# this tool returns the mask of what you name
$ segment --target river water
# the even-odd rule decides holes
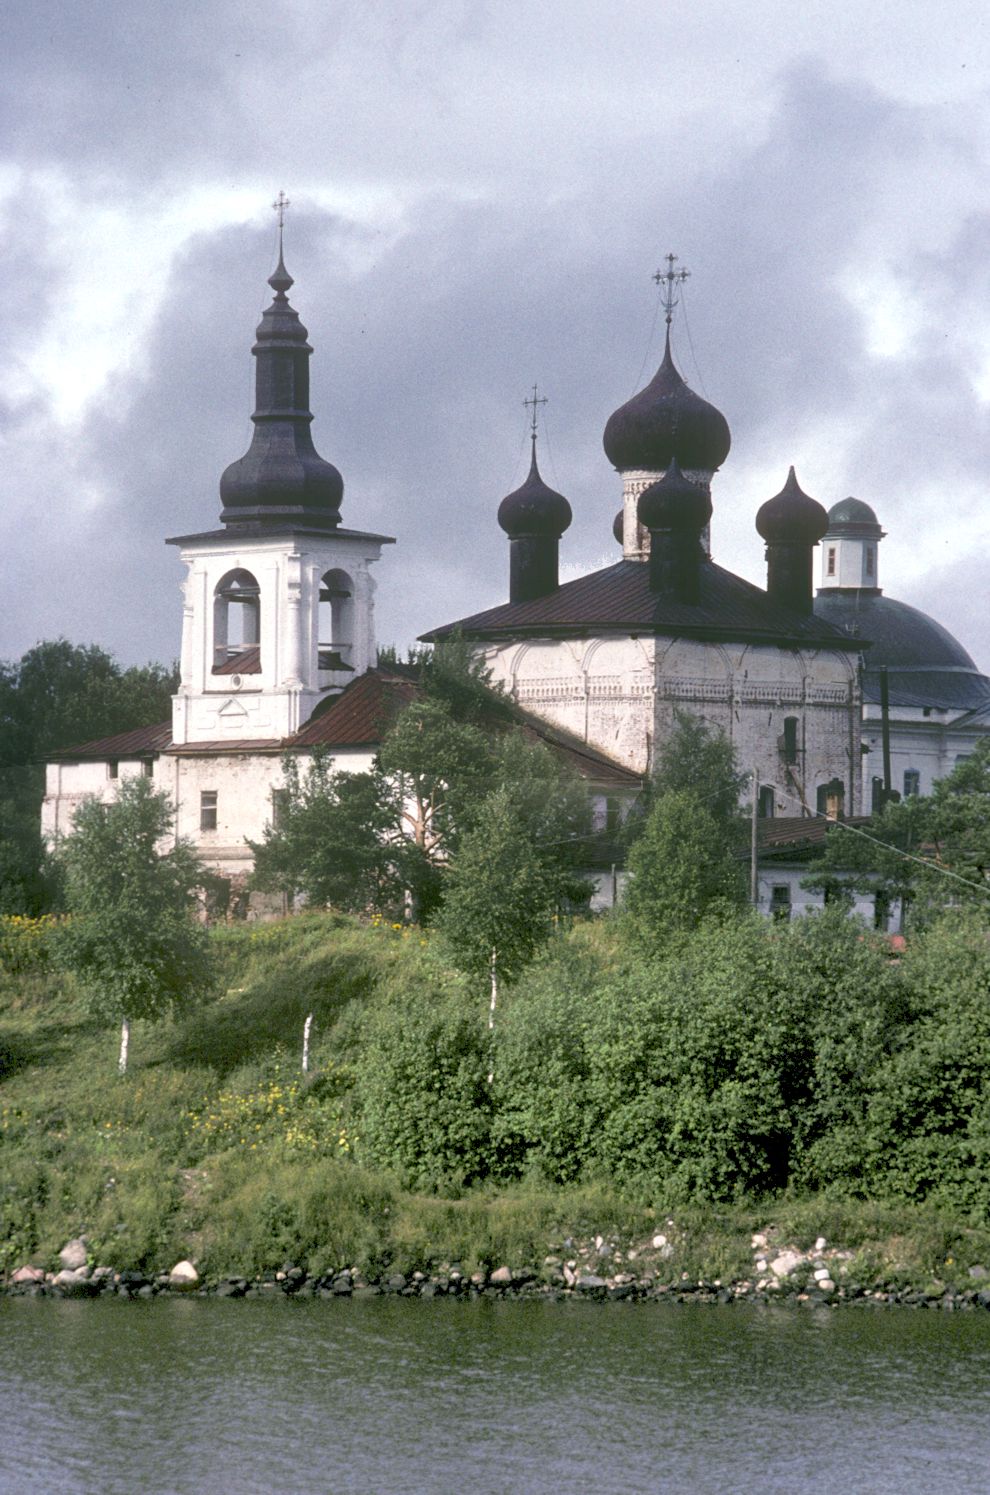
[[[752,1492],[756,1495],[865,1492],[935,1495],[990,1491],[990,1314],[940,1312],[526,1302],[421,1302],[403,1299],[285,1301],[191,1299],[142,1302],[0,1299],[0,1491],[26,1495],[486,1495],[660,1492]]]

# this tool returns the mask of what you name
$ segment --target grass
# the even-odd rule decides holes
[[[970,1265],[990,1263],[990,1230],[931,1207],[820,1196],[723,1207],[668,1203],[647,1185],[620,1187],[606,1177],[557,1188],[529,1178],[500,1189],[489,1184],[440,1194],[418,1191],[364,1159],[350,1092],[350,1069],[376,1004],[393,1003],[401,989],[427,991],[429,970],[417,936],[314,914],[275,925],[216,931],[226,991],[218,1001],[174,1024],[133,1025],[130,1074],[116,1077],[116,1035],[94,1021],[70,980],[46,970],[43,960],[0,976],[0,1271],[31,1261],[50,1268],[67,1240],[84,1233],[94,1260],[120,1268],[165,1269],[189,1255],[207,1276],[262,1274],[293,1263],[317,1273],[354,1265],[373,1277],[391,1271],[539,1269],[545,1258],[594,1257],[601,1237],[603,1270],[616,1271],[632,1250],[667,1280],[741,1280],[753,1274],[752,1232],[769,1232],[774,1243],[808,1249],[820,1235],[854,1253],[847,1274],[889,1285],[967,1285]],[[300,1075],[302,1025],[314,1012],[313,1078]],[[669,1236],[671,1254],[650,1253],[656,1232]],[[592,945],[602,937],[593,930],[577,937]]]

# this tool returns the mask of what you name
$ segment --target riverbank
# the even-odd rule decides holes
[[[0,972],[0,1279],[10,1289],[46,1294],[148,1296],[179,1290],[172,1269],[188,1261],[192,1277],[181,1289],[235,1296],[269,1293],[530,1296],[698,1301],[903,1302],[983,1307],[990,1262],[980,1121],[987,1088],[972,1059],[965,1084],[952,1081],[964,1033],[919,1005],[937,954],[919,944],[914,966],[891,967],[886,950],[847,925],[769,937],[762,925],[727,931],[707,1008],[674,1006],[664,970],[629,963],[608,926],[587,926],[564,938],[499,1010],[494,1086],[485,1081],[492,1053],[483,1005],[440,962],[422,933],[312,915],[276,925],[214,932],[223,986],[216,1001],[174,1023],[133,1026],[129,1075],[115,1076],[115,1037],[93,1019],[70,984],[22,946],[23,968]],[[985,991],[986,943],[958,936],[953,993]],[[773,1013],[739,985],[754,956],[781,964]],[[783,1022],[780,1004],[821,966],[834,994],[825,1010],[823,976]],[[745,1192],[740,1179],[772,1176],[786,1162],[785,1186]],[[312,1013],[309,1073],[301,1073],[301,1036]],[[968,1023],[966,1040],[985,1067],[989,1048]],[[675,972],[682,988],[699,978],[686,958]],[[894,1031],[903,1045],[885,1059],[880,1038]],[[706,974],[718,954],[711,935],[701,953]],[[658,1055],[684,1073],[656,1069]]]
[[[320,1270],[286,1259],[279,1268],[248,1276],[234,1270],[208,1277],[186,1258],[165,1271],[118,1269],[92,1261],[85,1237],[65,1243],[56,1270],[25,1262],[5,1278],[3,1290],[14,1295],[84,1298],[102,1296],[147,1299],[163,1294],[248,1298],[271,1296],[344,1299],[385,1294],[410,1298],[527,1299],[724,1304],[739,1302],[817,1306],[904,1306],[949,1311],[990,1309],[990,1267],[970,1259],[979,1247],[990,1247],[986,1234],[927,1217],[916,1220],[916,1235],[861,1240],[857,1249],[835,1244],[823,1236],[804,1246],[801,1235],[770,1225],[750,1235],[746,1252],[751,1267],[746,1275],[722,1276],[714,1270],[690,1272],[679,1264],[739,1260],[744,1249],[736,1231],[744,1216],[733,1220],[695,1220],[687,1232],[667,1218],[665,1227],[631,1245],[616,1233],[579,1240],[567,1236],[537,1262],[479,1266],[434,1258],[427,1266],[399,1269],[395,1260],[379,1271],[355,1265],[330,1265]],[[941,1235],[941,1276],[929,1271],[933,1227]],[[945,1240],[952,1237],[958,1256],[946,1255]],[[871,1207],[859,1207],[861,1227]],[[810,1219],[811,1201],[798,1207]],[[430,1253],[419,1251],[414,1258],[426,1263]]]

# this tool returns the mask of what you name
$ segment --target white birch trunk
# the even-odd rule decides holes
[[[490,1000],[488,1022],[489,1032],[493,1034],[498,993],[497,974],[497,951],[493,948],[491,953],[490,968]],[[493,1048],[488,1077],[488,1084],[492,1085],[494,1076]]]
[[[123,1018],[121,1026],[121,1035],[118,1066],[118,1071],[121,1076],[125,1075],[127,1069],[128,1051],[130,1030],[129,1019]]]
[[[313,1020],[313,1013],[309,1012],[304,1024],[302,1059],[302,1074],[308,1074],[309,1066],[310,1037]]]

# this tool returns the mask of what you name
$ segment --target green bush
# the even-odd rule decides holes
[[[354,1068],[357,1123],[362,1139],[361,1155],[415,1183],[453,1188],[489,1175],[492,1171],[491,1094],[487,1079],[491,1056],[490,1038],[478,1002],[453,983],[438,989],[424,972],[417,982],[405,985],[400,1000],[382,1004],[369,1019]]]

